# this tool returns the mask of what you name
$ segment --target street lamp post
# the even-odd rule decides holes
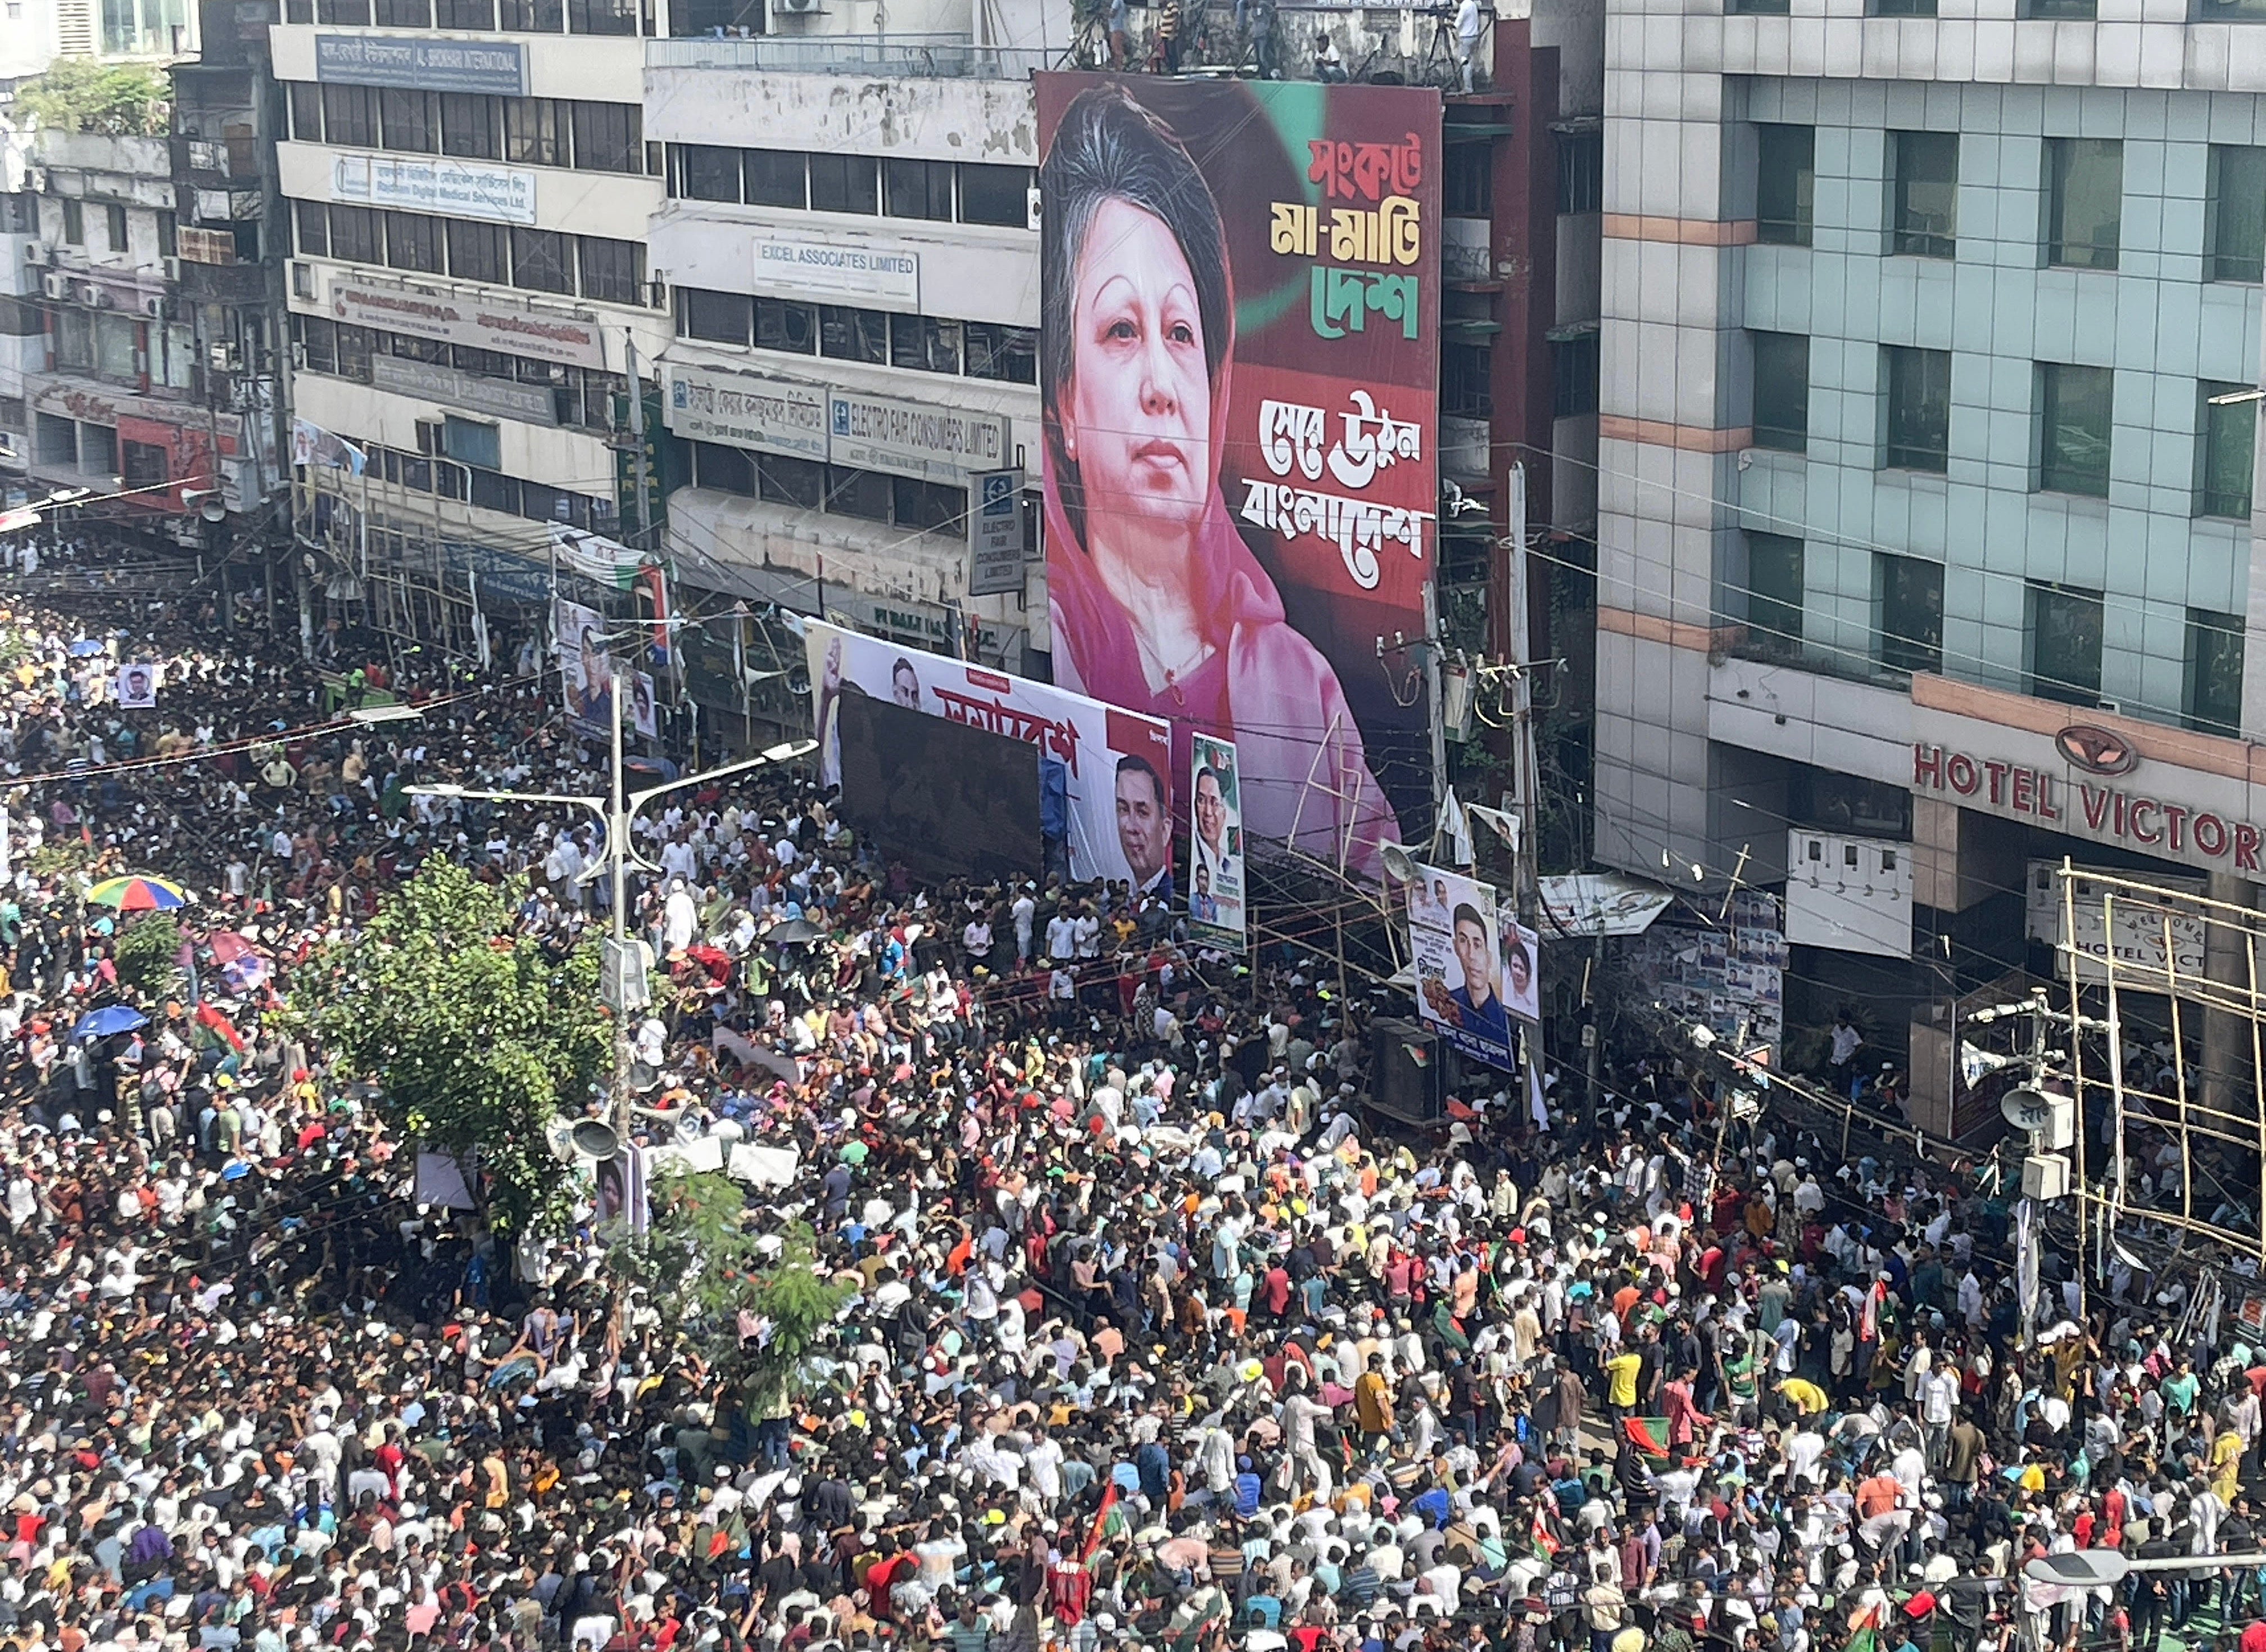
[[[630,823],[646,804],[666,793],[797,758],[816,749],[816,740],[781,742],[755,757],[632,792],[625,792],[623,742],[621,676],[616,673],[610,694],[610,772],[609,792],[604,797],[543,792],[474,789],[450,783],[406,787],[406,794],[518,803],[552,803],[589,808],[603,829],[612,915],[600,993],[615,1013],[614,1071],[610,1093],[614,1128],[621,1143],[628,1143],[632,1126],[627,1014],[646,1000],[632,996],[631,983],[642,983],[642,968],[632,963],[626,924],[626,888]]]

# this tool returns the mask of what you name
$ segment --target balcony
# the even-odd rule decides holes
[[[1064,51],[978,46],[970,36],[952,34],[895,34],[886,36],[825,35],[794,38],[767,36],[648,40],[645,49],[647,69],[734,69],[766,72],[883,77],[1025,80],[1034,71],[1067,66]]]

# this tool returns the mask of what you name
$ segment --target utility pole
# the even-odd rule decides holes
[[[633,331],[626,330],[625,366],[627,375],[629,420],[632,438],[635,509],[638,524],[638,549],[650,553],[652,525],[642,391]]]

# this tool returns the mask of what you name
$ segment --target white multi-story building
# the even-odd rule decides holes
[[[1949,1118],[1946,1001],[2049,957],[2023,917],[2036,862],[2088,862],[2208,880],[2213,894],[2249,904],[2266,874],[2266,803],[2251,742],[2266,727],[2266,670],[2247,665],[2265,617],[2255,481],[2266,177],[2266,11],[2245,0],[1615,0],[1609,12],[1595,834],[1602,859],[1692,886],[1787,883],[1789,1025],[1819,1027],[1853,998],[1865,1004],[1867,1037],[1895,1056],[1911,1037],[1914,1085],[1939,1127]]]

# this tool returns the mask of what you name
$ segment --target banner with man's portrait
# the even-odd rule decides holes
[[[1410,954],[1416,979],[1416,1005],[1419,1017],[1464,1054],[1507,1071],[1513,1066],[1512,1006],[1505,997],[1505,959],[1495,888],[1453,871],[1420,865],[1407,888]]]
[[[1241,951],[1246,946],[1246,873],[1240,785],[1235,743],[1199,734],[1193,737],[1188,911],[1191,937],[1200,944]]]
[[[155,708],[160,679],[160,666],[151,662],[128,662],[118,669],[114,694],[120,705],[129,710]]]
[[[588,730],[610,730],[615,670],[605,645],[606,619],[598,610],[559,597],[553,603],[553,629],[566,713],[569,721]]]

